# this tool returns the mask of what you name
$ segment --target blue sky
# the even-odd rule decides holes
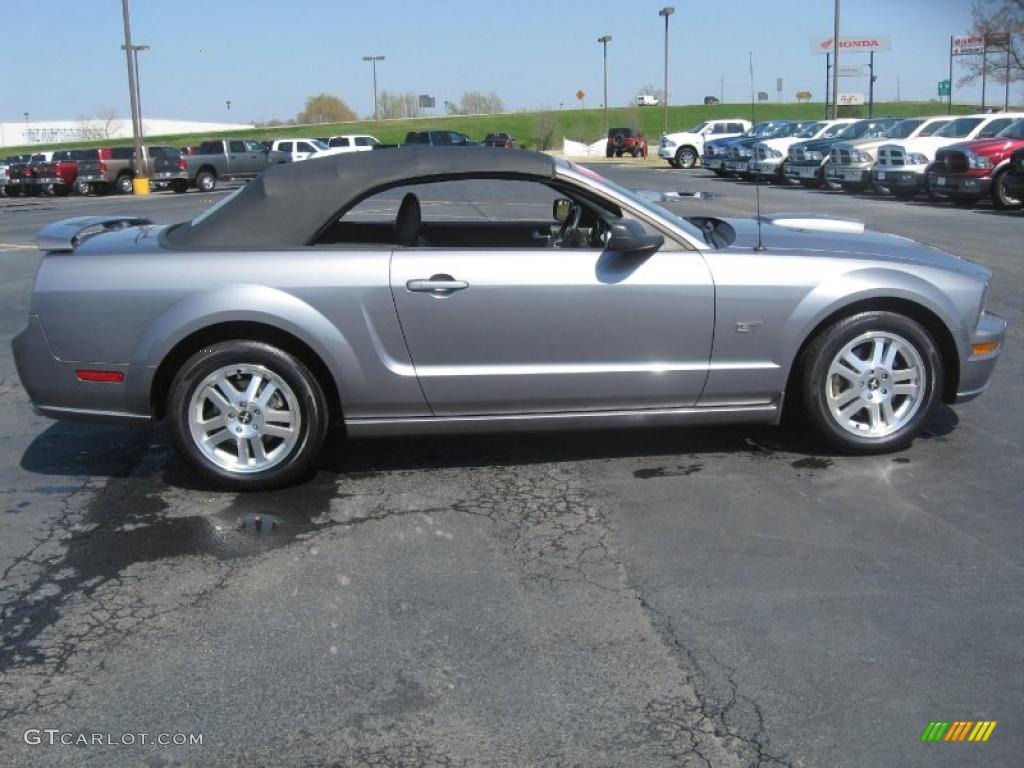
[[[378,69],[379,88],[436,95],[438,106],[468,90],[497,91],[510,110],[576,105],[574,93],[583,88],[588,106],[599,105],[602,80],[600,35],[609,33],[609,104],[625,104],[646,82],[661,86],[664,25],[657,11],[666,3],[643,0],[585,0],[489,2],[479,0],[131,0],[134,42],[153,46],[141,59],[144,113],[150,117],[244,121],[295,116],[307,96],[322,90],[340,96],[361,115],[372,113],[371,65],[360,60],[363,54],[386,54]],[[776,77],[784,78],[783,99],[792,101],[797,90],[810,90],[818,101],[824,92],[823,58],[808,53],[808,39],[831,34],[833,0],[676,0],[670,38],[670,90],[672,103],[696,103],[706,94],[718,95],[724,77],[726,101],[748,100],[747,51],[754,52],[756,89],[769,91],[774,102]],[[5,84],[0,97],[0,120],[20,120],[27,110],[33,119],[77,118],[112,106],[121,117],[129,114],[120,0],[2,0],[5,23]],[[893,51],[876,55],[876,98],[894,99],[899,75],[903,99],[933,98],[937,81],[947,76],[949,34],[966,32],[970,25],[970,0],[843,0],[842,34],[891,34]],[[840,90],[867,91],[866,78],[845,80]],[[955,93],[958,97],[980,99],[980,86]],[[1011,101],[1024,102],[1024,91],[1019,84],[1011,90]],[[866,53],[847,56],[845,63],[867,63]],[[44,54],[34,42],[50,40]]]

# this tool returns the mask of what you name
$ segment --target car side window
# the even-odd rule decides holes
[[[1007,118],[1000,118],[992,121],[983,128],[978,134],[978,138],[991,138],[995,136],[1009,125],[1014,120]]]
[[[316,151],[315,147],[306,142],[299,142],[297,146],[298,151],[303,152],[307,152],[311,153]]]
[[[601,249],[600,235],[607,230],[606,222],[622,212],[606,210],[594,202],[579,200],[566,224],[555,218],[554,205],[557,199],[570,197],[567,193],[544,183],[517,179],[492,178],[436,181],[387,189],[362,201],[341,216],[319,239],[318,243],[370,243],[408,247],[506,249],[562,247]],[[403,203],[410,194],[416,201]]]
[[[370,137],[359,136],[355,138],[355,146],[373,146],[376,142]]]
[[[246,150],[253,153],[257,152],[264,152],[264,147],[260,142],[254,141],[245,141]]]
[[[349,138],[345,137],[337,137],[330,140],[329,145],[331,147],[346,147],[350,146]],[[357,142],[358,145],[358,139]]]
[[[293,147],[293,142],[280,142],[278,146],[278,151],[290,153]]]
[[[229,141],[229,151],[232,152],[241,153],[246,151],[244,141]]]

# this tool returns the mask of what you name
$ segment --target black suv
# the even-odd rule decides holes
[[[479,142],[474,141],[464,134],[456,131],[436,130],[438,131],[415,131],[407,133],[404,143],[408,145],[457,146],[479,146]]]
[[[510,149],[515,147],[515,140],[508,132],[491,132],[486,135],[483,140],[483,145],[491,147],[506,148]]]
[[[620,157],[627,152],[634,157],[642,155],[646,159],[648,152],[648,146],[645,137],[637,128],[611,128],[608,132],[606,151],[606,157]]]

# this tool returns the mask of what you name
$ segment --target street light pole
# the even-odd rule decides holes
[[[832,120],[837,119],[838,115],[838,103],[839,99],[838,88],[839,56],[840,7],[840,0],[835,0],[834,7],[834,33],[832,59],[833,70],[832,83],[832,95],[833,99],[832,112]]]
[[[607,43],[612,40],[612,36],[608,35],[604,35],[596,40],[603,45],[603,51],[604,87],[603,91],[604,107],[604,132],[607,136],[608,126],[608,104],[607,85],[608,81],[607,56]]]
[[[141,114],[139,110],[139,97],[134,58],[134,51],[131,40],[131,34],[129,8],[129,0],[122,0],[123,20],[125,43],[123,47],[126,53],[133,127],[135,179],[146,179],[146,166],[142,155]]]
[[[368,55],[362,57],[362,61],[370,61],[372,66],[373,76],[374,111],[374,118],[375,120],[379,119],[378,110],[377,88],[376,63],[378,61],[386,60],[384,55]]]
[[[669,60],[669,16],[673,14],[675,9],[671,6],[666,6],[659,11],[659,15],[664,16],[665,24],[664,57],[664,85],[663,89],[664,107],[664,133],[668,134],[668,107],[669,103],[668,82]]]

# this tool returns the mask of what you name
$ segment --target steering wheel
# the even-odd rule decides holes
[[[565,248],[566,237],[569,232],[577,229],[580,223],[582,214],[582,206],[577,203],[573,202],[570,205],[570,209],[568,214],[560,227],[558,235],[558,240],[561,246]]]

